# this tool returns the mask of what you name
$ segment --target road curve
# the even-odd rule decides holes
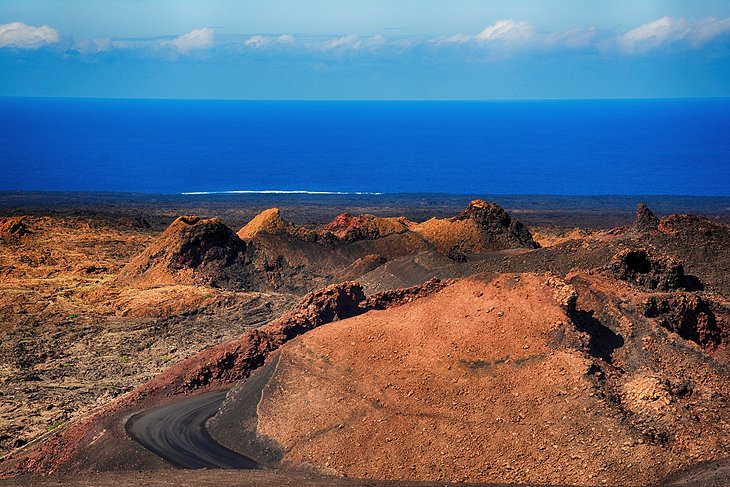
[[[125,425],[126,432],[135,440],[154,453],[178,467],[189,469],[213,468],[226,469],[253,469],[261,467],[258,463],[249,458],[222,446],[211,437],[205,426],[207,420],[217,412],[228,391],[224,390],[199,395],[145,411],[132,416]]]

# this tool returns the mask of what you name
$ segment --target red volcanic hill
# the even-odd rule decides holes
[[[285,285],[307,289],[307,281],[323,283],[346,279],[355,279],[394,259],[406,256],[424,255],[423,259],[429,261],[442,261],[439,266],[454,265],[447,257],[457,260],[466,259],[463,255],[517,248],[531,249],[538,247],[526,227],[508,215],[506,211],[497,205],[478,200],[472,202],[463,213],[453,218],[440,220],[434,219],[418,224],[401,217],[379,217],[372,215],[355,216],[345,213],[338,215],[333,221],[317,231],[302,228],[282,220],[277,209],[266,210],[237,232],[254,250],[253,260],[258,272],[275,288]]]
[[[116,281],[119,284],[142,286],[156,286],[174,284],[189,284],[248,289],[252,287],[255,281],[246,258],[246,244],[217,218],[201,219],[195,216],[182,216],[177,219],[146,249],[123,268]]]
[[[533,239],[528,229],[520,222],[512,217],[499,205],[480,200],[475,200],[470,203],[466,210],[456,217],[445,219],[431,219],[412,228],[443,251],[447,252],[455,250],[466,253],[479,253],[516,248],[536,248],[540,247]]]
[[[659,312],[649,302],[690,299],[688,292],[648,293],[607,273],[578,271],[565,281],[548,275],[508,274],[463,279],[428,297],[397,307],[340,320],[302,335],[282,347],[262,376],[237,386],[210,425],[211,435],[228,447],[246,454],[266,450],[285,466],[313,469],[332,474],[379,479],[593,485],[646,485],[696,461],[722,458],[730,452],[728,438],[730,383],[725,367],[707,355],[727,343],[701,344],[668,330],[667,323],[719,323],[710,310],[687,306],[682,317]],[[253,411],[244,398],[261,397]]]

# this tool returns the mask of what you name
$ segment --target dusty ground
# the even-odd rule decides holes
[[[94,487],[105,485],[112,485],[120,487],[136,487],[140,486],[161,487],[175,486],[184,487],[218,487],[223,485],[233,487],[274,487],[285,486],[308,487],[394,487],[398,486],[427,487],[446,487],[450,485],[485,487],[501,487],[496,484],[451,484],[426,482],[380,481],[331,477],[324,478],[317,475],[292,474],[291,472],[263,471],[243,471],[205,470],[183,471],[178,470],[149,472],[139,471],[105,472],[81,476],[73,475],[55,475],[44,477],[30,477],[0,481],[0,486],[37,487],[55,487],[59,486]],[[707,485],[703,487],[722,487]]]
[[[230,448],[241,451],[244,426],[236,405],[240,397],[258,395],[256,435],[278,445],[284,465],[315,466],[319,471],[356,477],[463,482],[483,481],[546,484],[646,485],[696,461],[720,459],[730,454],[727,434],[730,423],[727,367],[717,364],[692,344],[679,344],[660,327],[620,308],[639,305],[647,296],[612,278],[578,273],[567,278],[576,288],[546,275],[508,274],[459,281],[434,295],[387,311],[374,311],[311,331],[281,348],[274,373],[260,392],[249,391],[245,382],[230,398],[210,425],[212,435]],[[569,310],[567,304],[578,287],[578,309]]]

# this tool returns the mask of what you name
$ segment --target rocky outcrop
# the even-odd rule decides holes
[[[444,253],[480,253],[507,249],[520,248],[532,249],[540,247],[533,239],[528,229],[520,222],[512,217],[499,205],[481,200],[473,200],[465,211],[455,217],[447,219],[438,219],[434,218],[413,227],[412,229],[434,244]]]
[[[125,266],[116,280],[118,284],[149,286],[176,284],[190,284],[239,289],[251,289],[255,280],[249,268],[246,256],[246,244],[217,218],[203,219],[196,216],[182,216],[177,219],[144,251]]]
[[[335,218],[332,222],[322,228],[320,233],[324,235],[330,234],[340,240],[345,241],[370,240],[381,238],[389,235],[407,232],[414,224],[403,217],[388,218],[378,217],[368,214],[358,216],[354,216],[348,213],[342,213]]]
[[[673,214],[662,218],[657,222],[655,216],[640,206],[636,221],[629,236],[639,241],[638,246],[645,247],[661,254],[674,256],[683,262],[685,271],[701,280],[704,287],[727,295],[730,291],[730,273],[726,271],[730,266],[730,254],[727,250],[730,246],[730,226],[719,221],[690,214]]]
[[[260,328],[249,331],[238,340],[219,345],[192,357],[154,379],[150,385],[174,384],[173,390],[181,392],[207,387],[214,383],[218,385],[235,382],[244,378],[252,371],[262,365],[269,355],[291,339],[326,324],[359,315],[374,309],[386,309],[430,295],[446,285],[437,280],[433,280],[421,285],[406,289],[375,294],[368,299],[359,283],[349,282],[329,286],[307,294],[296,307],[273,322]]]
[[[9,218],[0,219],[0,241],[8,241],[17,240],[32,233],[28,228],[23,217],[13,217]]]
[[[636,212],[636,218],[632,226],[632,230],[636,233],[640,234],[647,234],[658,231],[658,228],[660,220],[644,203],[640,203],[637,207]]]
[[[677,334],[686,340],[690,340],[705,348],[712,350],[723,344],[727,344],[730,333],[727,323],[717,318],[706,300],[696,294],[684,293],[674,293],[666,295],[648,297],[644,303],[643,310],[644,316],[656,319],[659,325],[668,330]]]
[[[692,288],[694,283],[684,273],[683,264],[676,258],[669,256],[652,256],[646,248],[637,249],[625,249],[616,254],[609,265],[610,271],[619,279],[631,282],[648,290],[667,291]]]
[[[442,280],[438,278],[433,278],[419,286],[407,288],[391,290],[375,293],[368,298],[364,308],[368,309],[381,310],[387,309],[396,305],[402,305],[410,302],[414,300],[437,292],[453,282],[449,280]]]

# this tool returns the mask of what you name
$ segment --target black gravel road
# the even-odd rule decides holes
[[[193,397],[145,411],[132,416],[126,423],[126,431],[135,440],[151,451],[178,467],[189,469],[213,468],[224,469],[255,469],[261,466],[254,460],[228,449],[216,442],[209,434],[205,425],[207,420],[217,412],[228,391],[222,390]]]

